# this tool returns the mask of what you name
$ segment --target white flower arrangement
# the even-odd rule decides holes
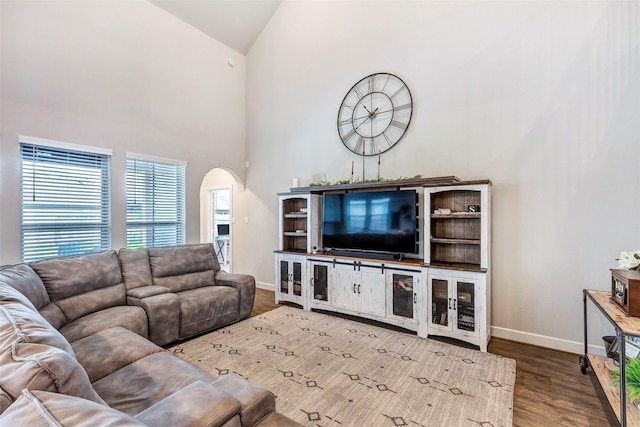
[[[625,251],[621,252],[620,257],[617,259],[618,263],[618,268],[623,269],[632,270],[636,270],[640,271],[640,249],[635,251]]]

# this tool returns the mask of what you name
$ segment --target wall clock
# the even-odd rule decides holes
[[[411,120],[413,104],[411,94],[406,84],[398,77],[392,74],[384,73],[376,73],[363,78],[352,87],[345,96],[338,112],[337,125],[340,137],[345,146],[354,153],[365,156],[377,155],[390,149],[396,145],[406,133]]]

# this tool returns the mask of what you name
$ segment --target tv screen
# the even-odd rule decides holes
[[[416,201],[417,195],[415,191],[379,191],[377,192],[355,192],[340,194],[325,194],[323,200],[323,246],[327,248],[363,251],[377,251],[391,253],[418,254],[416,216]]]

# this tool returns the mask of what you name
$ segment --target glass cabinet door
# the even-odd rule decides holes
[[[328,301],[328,266],[318,264],[314,264],[312,274],[313,293],[312,298],[317,301]]]
[[[301,296],[302,292],[302,262],[293,261],[292,263],[293,277],[292,275],[293,294],[297,296]]]
[[[394,315],[403,317],[413,319],[414,315],[414,277],[411,275],[392,273],[392,309]]]
[[[472,282],[468,282],[456,280],[457,316],[457,329],[467,331],[475,332],[476,328],[475,315],[475,284]]]
[[[431,313],[432,317],[432,324],[437,325],[441,325],[446,327],[449,325],[448,312],[448,302],[449,298],[448,293],[448,281],[446,280],[433,278],[431,287],[432,291],[431,299],[432,303]]]
[[[289,293],[289,261],[285,260],[281,260],[280,263],[280,292],[287,294]]]

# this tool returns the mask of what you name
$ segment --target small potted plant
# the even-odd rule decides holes
[[[627,395],[632,403],[640,402],[640,359],[636,358],[631,358],[627,360],[625,371],[626,379]],[[609,368],[609,371],[613,378],[615,386],[620,386],[620,372],[619,368],[614,368],[616,369]]]

